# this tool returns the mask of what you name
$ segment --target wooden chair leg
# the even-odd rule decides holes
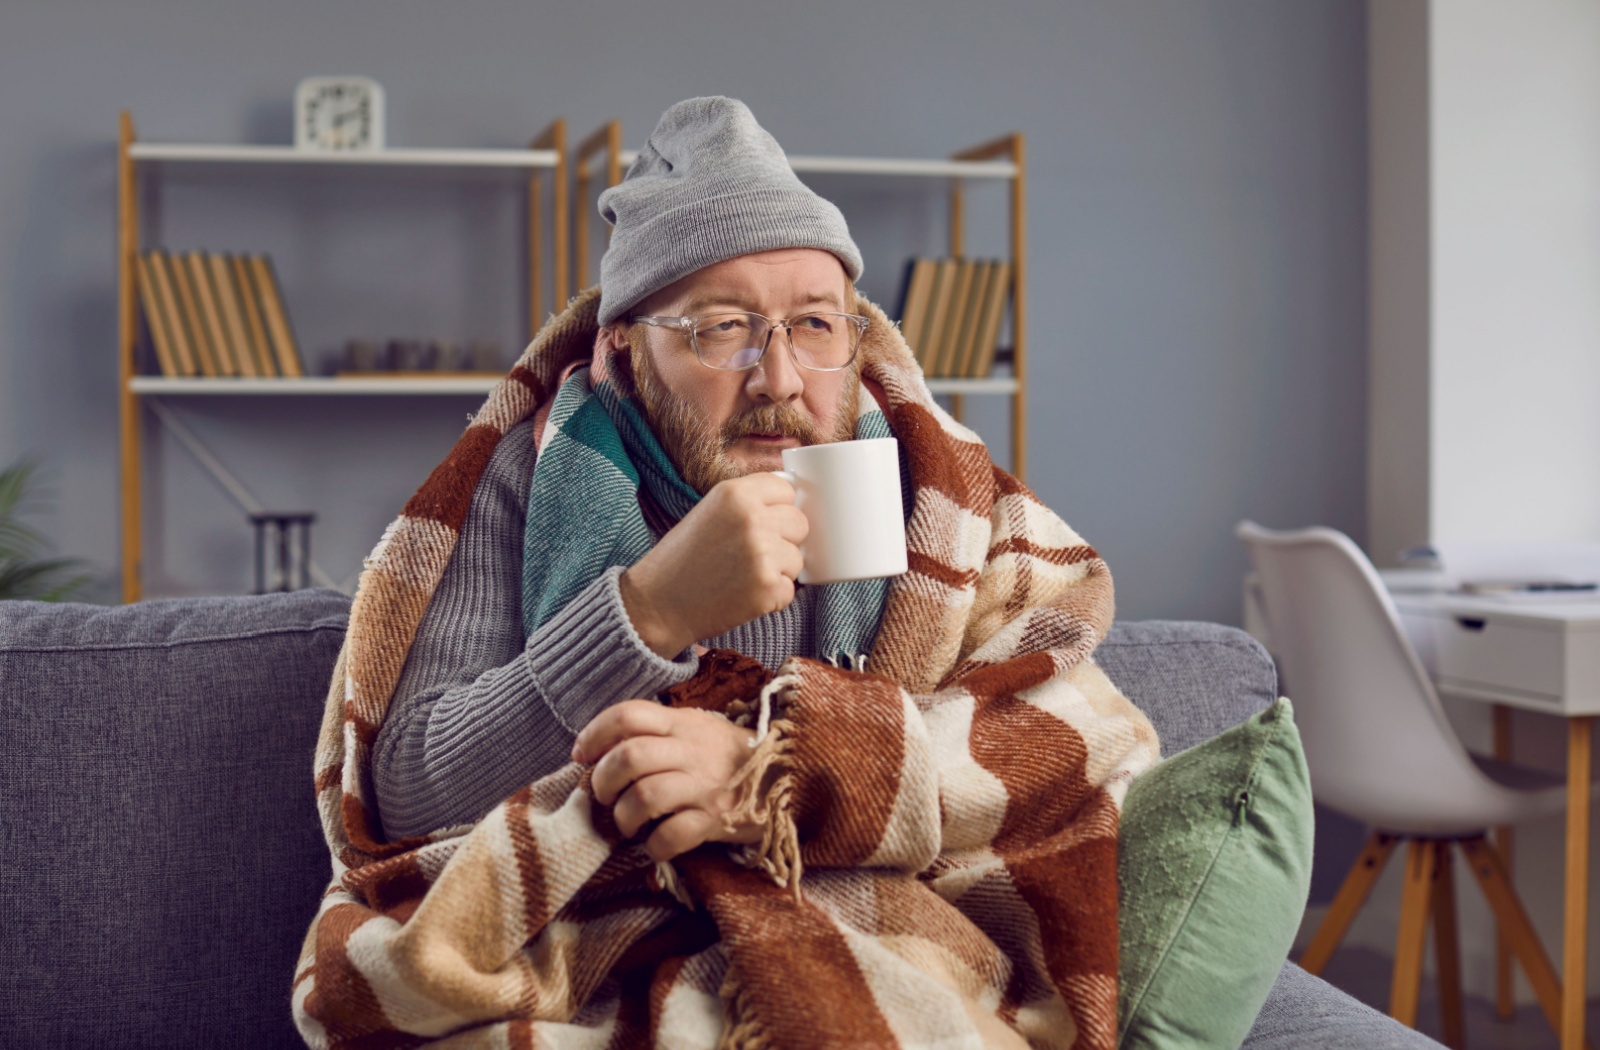
[[[1528,977],[1542,1010],[1557,1033],[1561,1031],[1562,986],[1519,899],[1509,883],[1500,857],[1482,836],[1460,841],[1460,847],[1470,863],[1468,867],[1478,882],[1517,959]],[[1585,1050],[1592,1050],[1590,1042],[1584,1041]]]
[[[1319,974],[1362,906],[1399,840],[1396,836],[1373,832],[1348,873],[1317,930],[1299,961],[1299,966],[1313,974]]]
[[[1436,862],[1436,850],[1432,841],[1412,839],[1408,845],[1391,989],[1390,1015],[1404,1026],[1415,1027]]]
[[[1587,920],[1589,892],[1589,842],[1594,715],[1568,717],[1567,800],[1563,924],[1563,955],[1562,978],[1565,991],[1558,1033],[1563,1050],[1571,1050],[1584,1040],[1587,981]]]
[[[1496,984],[1495,1010],[1498,1020],[1511,1020],[1515,1013],[1512,956],[1509,941],[1497,920],[1495,934]],[[1495,758],[1507,762],[1512,761],[1512,739],[1511,708],[1501,704],[1492,705],[1493,753]],[[1507,825],[1494,828],[1494,842],[1502,860],[1509,880],[1514,869],[1513,843],[1514,839],[1512,828]]]
[[[1447,839],[1434,842],[1435,862],[1431,907],[1436,966],[1439,984],[1442,1040],[1448,1047],[1459,1050],[1464,1047],[1464,1032],[1457,920],[1456,914],[1451,844]]]

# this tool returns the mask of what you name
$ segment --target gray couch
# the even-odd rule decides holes
[[[294,959],[330,869],[312,805],[310,764],[327,684],[345,626],[349,599],[331,590],[282,595],[157,601],[121,607],[0,602],[0,1043],[8,1047],[290,1047],[301,1045],[289,1017],[288,992]],[[1099,654],[1104,668],[1154,720],[1167,752],[1189,747],[1267,705],[1276,693],[1275,671],[1261,647],[1240,631],[1207,624],[1150,622],[1119,625]],[[1246,1045],[1255,1048],[1438,1046],[1287,963]]]

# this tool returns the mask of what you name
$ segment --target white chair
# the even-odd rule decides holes
[[[1414,1027],[1430,915],[1433,922],[1445,1042],[1460,1047],[1462,1024],[1451,849],[1459,847],[1553,1027],[1560,1031],[1561,984],[1508,879],[1501,856],[1485,837],[1486,829],[1562,811],[1566,792],[1554,778],[1546,778],[1497,767],[1468,753],[1446,717],[1432,683],[1401,628],[1394,604],[1368,559],[1346,535],[1324,527],[1276,533],[1245,520],[1235,528],[1254,564],[1267,634],[1296,710],[1316,801],[1371,826],[1372,833],[1299,963],[1312,974],[1321,971],[1401,839],[1409,843],[1391,990],[1390,1015]]]

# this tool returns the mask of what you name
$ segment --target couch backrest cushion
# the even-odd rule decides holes
[[[266,596],[155,601],[120,607],[0,602],[0,901],[0,1033],[6,1046],[300,1046],[287,1002],[295,955],[330,870],[312,799],[311,761],[323,704],[345,626],[348,598],[330,590]]]
[[[1159,736],[1164,757],[1200,743],[1270,707],[1279,695],[1276,669],[1265,649],[1243,630],[1211,623],[1191,621],[1139,621],[1116,624],[1094,656],[1097,662],[1125,694],[1149,716]]]

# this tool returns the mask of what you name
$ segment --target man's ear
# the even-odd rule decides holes
[[[617,349],[627,350],[630,344],[626,334],[626,327],[618,322],[600,327],[597,331],[594,347],[594,352],[596,356],[607,354]]]

